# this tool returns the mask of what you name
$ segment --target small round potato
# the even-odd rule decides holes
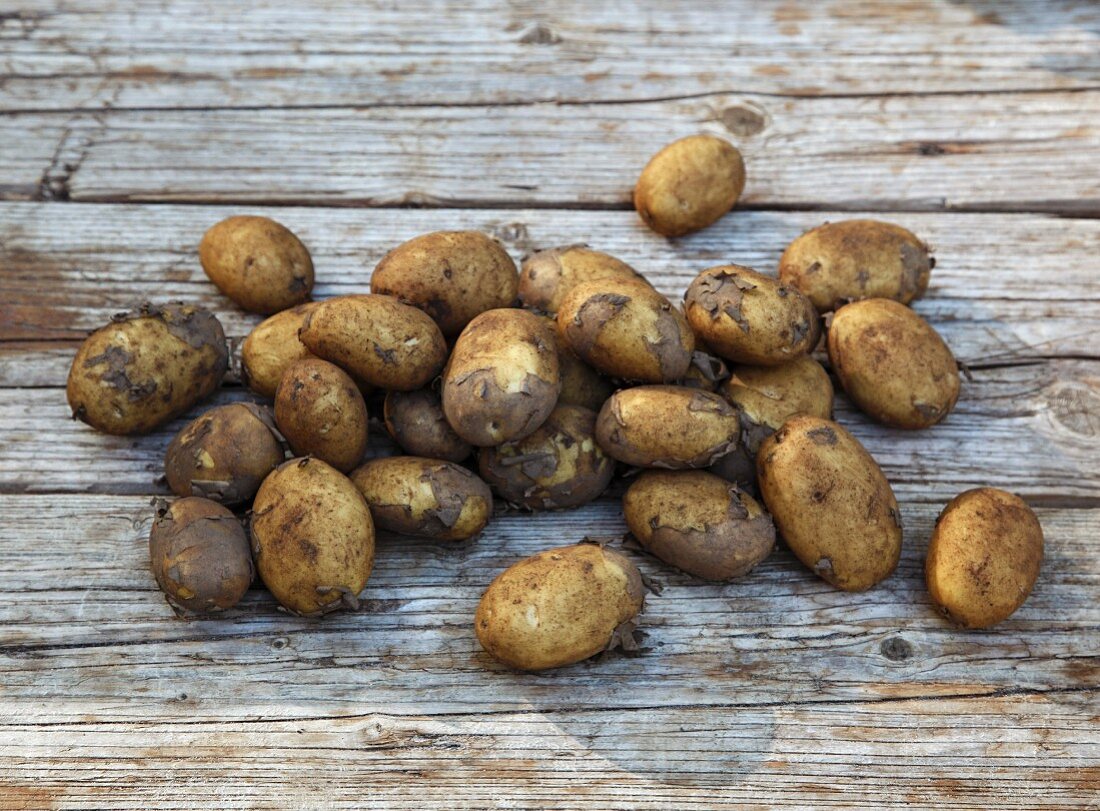
[[[357,598],[367,582],[374,563],[375,533],[370,510],[363,496],[348,478],[319,459],[305,457],[285,462],[265,479],[255,499],[251,524],[253,551],[261,578],[276,600],[290,613],[314,618],[342,608],[357,608]]]
[[[828,332],[828,353],[832,367],[849,397],[866,414],[887,425],[908,429],[926,428],[939,422],[954,408],[961,390],[957,361],[938,333],[909,307],[888,299],[868,299],[846,305],[836,312]]]
[[[751,269],[735,265],[724,265],[703,270],[690,284],[684,296],[686,316],[693,330],[719,355],[734,362],[758,365],[776,365],[788,362],[813,351],[820,338],[820,318],[808,299],[796,290]]]
[[[658,233],[668,237],[680,236],[709,226],[733,208],[742,193],[745,182],[745,168],[741,154],[731,143],[714,136],[701,134],[680,139],[667,145],[653,156],[642,172],[634,190],[634,206],[646,225]]]
[[[371,277],[371,289],[373,293],[395,296],[423,310],[436,321],[445,336],[457,336],[473,318],[484,311],[512,306],[516,300],[518,281],[515,263],[498,241],[479,231],[454,231],[424,234],[397,246],[378,263]]]
[[[368,447],[368,412],[362,395],[349,375],[333,364],[318,358],[308,358],[294,363],[286,371],[276,393],[274,410],[276,423],[296,455],[316,457],[345,473],[357,467]]]
[[[451,462],[410,456],[394,456],[369,461],[351,473],[351,479],[367,501],[376,526],[381,529],[406,535],[423,536],[445,541],[460,541],[469,539],[481,532],[491,517],[493,504],[491,492],[487,484],[467,469]]]
[[[519,297],[524,306],[552,313],[557,312],[565,296],[573,287],[582,282],[626,280],[645,282],[644,277],[626,263],[608,254],[593,250],[583,244],[538,251],[523,261],[519,279]]]
[[[149,542],[152,571],[169,604],[181,615],[214,613],[235,606],[247,591],[253,578],[253,565],[247,536],[239,520],[227,508],[205,498],[187,497],[170,504],[158,499]]]
[[[874,459],[850,433],[834,422],[805,414],[789,418],[780,429],[762,443],[757,456],[758,480],[761,494],[783,538],[800,561],[832,585],[847,591],[862,591],[888,577],[895,569],[900,557],[902,534],[900,515],[891,487]]]
[[[431,387],[409,392],[387,391],[384,403],[384,419],[388,432],[397,444],[409,455],[462,463],[472,452],[472,446],[456,434],[445,418],[439,396]]]
[[[241,346],[241,370],[243,382],[252,390],[265,397],[274,398],[276,389],[285,371],[293,362],[313,356],[299,339],[299,332],[308,313],[318,306],[318,302],[309,302],[272,315],[251,330]]]
[[[199,248],[200,261],[206,274],[221,292],[247,311],[271,315],[309,300],[314,282],[314,270],[309,251],[290,230],[276,221],[260,216],[234,216],[219,222],[205,232]]]
[[[888,298],[907,304],[925,293],[935,261],[926,245],[908,230],[893,224],[876,220],[858,219],[825,224],[801,235],[790,244],[781,257],[778,274],[781,281],[807,295],[819,312],[834,311],[850,301],[868,298]]]
[[[585,543],[543,551],[511,566],[495,578],[481,598],[474,623],[478,639],[488,653],[509,667],[532,672],[576,663],[603,651],[621,646],[628,650],[637,647],[632,635],[636,617],[643,608],[645,591],[638,568],[622,554],[593,544]]]
[[[66,395],[74,417],[104,433],[120,435],[146,433],[182,414],[217,389],[228,367],[228,354],[223,330],[217,318],[205,309],[179,301],[159,306],[145,303],[136,311],[119,314],[107,325],[90,334],[78,350],[69,373]]]
[[[775,529],[770,517],[756,501],[725,480],[705,471],[649,471],[639,475],[623,496],[623,512],[628,527],[641,546],[663,561],[691,575],[713,581],[729,581],[746,575],[770,554],[775,542]]]
[[[533,433],[522,439],[492,448],[482,448],[479,454],[479,469],[482,476],[507,502],[533,510],[547,510],[577,507],[598,497],[609,486],[616,465],[595,442],[596,413],[586,408],[559,403],[545,423]]]
[[[938,518],[929,547],[925,565],[926,583],[934,605],[953,623],[968,629],[988,628],[1004,620],[1024,603],[1034,586],[1040,572],[1044,543],[1042,528],[1033,511],[1018,496],[993,488],[979,488],[962,492],[948,504]]]

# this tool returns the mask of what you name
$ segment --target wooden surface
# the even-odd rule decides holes
[[[1100,6],[1083,0],[992,2],[470,2],[455,10],[430,2],[213,3],[12,0],[0,15],[0,808],[472,808],[692,809],[766,807],[1100,808],[1100,220]],[[370,269],[389,247],[427,229],[480,228],[499,236],[516,258],[536,248],[581,241],[622,256],[675,296],[702,267],[732,260],[772,272],[782,248],[803,229],[858,212],[903,223],[934,244],[938,260],[928,297],[916,304],[973,370],[956,412],[933,430],[909,434],[872,425],[838,397],[838,414],[880,461],[901,501],[906,540],[898,573],[867,594],[835,592],[780,549],[745,581],[723,586],[702,584],[635,554],[641,568],[666,586],[644,613],[642,649],[539,675],[510,674],[483,655],[472,633],[472,612],[487,581],[511,562],[544,547],[625,530],[613,496],[576,512],[534,516],[501,513],[478,541],[460,546],[384,537],[361,612],[311,622],[282,615],[261,588],[219,620],[176,621],[148,574],[146,542],[163,451],[181,421],[144,438],[106,438],[69,419],[62,386],[82,334],[141,299],[183,298],[213,307],[236,340],[256,322],[220,297],[198,268],[196,244],[207,225],[238,211],[269,213],[296,230],[313,250],[320,297],[367,289]],[[920,571],[934,516],[955,492],[984,483],[1017,491],[1036,507],[1048,540],[1042,575],[1031,600],[992,631],[965,633],[949,628],[929,606]],[[672,242],[646,231],[629,208],[629,190],[644,160],[667,139],[699,130],[725,135],[745,151],[749,180],[742,208],[709,230]],[[249,398],[233,378],[216,400]]]

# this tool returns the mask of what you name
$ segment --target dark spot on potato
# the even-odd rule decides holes
[[[817,445],[832,446],[837,444],[838,438],[835,432],[829,426],[820,426],[807,432],[807,436]],[[777,434],[777,441],[782,441],[782,437]]]

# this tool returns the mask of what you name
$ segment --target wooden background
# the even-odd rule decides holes
[[[1100,5],[1088,0],[782,3],[590,0],[438,3],[415,0],[215,3],[208,0],[9,0],[0,7],[0,808],[464,808],[705,809],[741,806],[1100,808]],[[310,621],[284,616],[259,588],[220,620],[177,622],[147,571],[147,535],[163,450],[182,420],[146,438],[106,438],[69,419],[62,386],[81,336],[140,299],[185,298],[214,308],[237,339],[255,322],[220,297],[202,274],[195,251],[203,230],[226,214],[270,213],[299,233],[314,252],[321,296],[367,289],[370,268],[390,246],[428,229],[482,228],[501,237],[513,254],[580,240],[623,257],[677,297],[698,269],[731,260],[773,272],[781,249],[805,228],[859,211],[905,224],[937,248],[930,295],[916,305],[974,371],[955,413],[931,431],[909,434],[871,425],[840,399],[838,414],[880,461],[902,502],[906,544],[898,573],[868,594],[837,593],[779,550],[743,583],[709,586],[638,559],[667,588],[645,611],[643,649],[540,675],[506,673],[479,651],[471,614],[487,581],[518,557],[588,535],[624,531],[615,499],[562,515],[499,515],[480,540],[463,546],[384,538],[362,612]],[[920,571],[933,519],[952,494],[985,483],[1020,492],[1038,511],[1048,540],[1043,572],[1029,603],[994,631],[965,633],[948,628],[929,606]],[[629,189],[646,158],[667,140],[700,130],[732,138],[745,153],[750,181],[739,210],[702,234],[669,242],[645,230],[629,207]],[[229,384],[218,403],[250,396]]]

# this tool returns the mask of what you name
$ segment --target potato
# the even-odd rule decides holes
[[[467,540],[481,532],[491,517],[493,505],[492,495],[487,484],[467,469],[448,461],[409,456],[395,456],[369,461],[350,474],[352,481],[366,499],[376,526],[384,530],[408,535],[423,536],[445,541]]]
[[[496,309],[481,314],[468,324],[456,342],[443,376],[442,404],[447,420],[461,438],[476,446],[491,446],[526,437],[544,423],[556,404],[561,385],[559,361],[551,329],[543,319],[527,311],[516,309]]]
[[[557,329],[556,319],[544,315],[544,320],[550,328],[558,355],[561,381],[561,389],[558,399],[559,404],[571,404],[597,411],[614,390],[611,381],[580,359],[568,344]]]
[[[882,423],[899,428],[920,429],[939,423],[955,407],[960,391],[958,365],[950,350],[936,331],[918,315],[906,306],[889,299],[868,299],[846,305],[836,312],[828,332],[828,351],[831,364],[846,393],[862,411]]]
[[[597,418],[596,433],[598,444],[613,458],[634,466],[668,468],[695,468],[706,467],[735,448],[739,440],[739,413],[722,397],[713,393],[677,386],[640,386],[618,391],[604,404]]]
[[[691,575],[713,581],[729,581],[746,575],[770,554],[775,542],[775,529],[770,517],[756,501],[725,480],[705,471],[686,470],[682,471],[647,471],[636,478],[623,496],[623,512],[628,527],[642,547],[663,561]]]
[[[732,144],[715,136],[700,134],[673,141],[655,154],[644,168],[635,186],[633,198],[635,208],[647,226],[658,233],[668,237],[680,236],[709,226],[733,208],[742,193],[745,182],[745,168],[741,154]]]
[[[557,314],[558,331],[572,350],[584,361],[602,373],[614,377],[652,383],[671,382],[684,377],[688,370],[694,348],[694,336],[683,315],[664,297],[646,284],[629,280],[605,281],[578,283],[565,297]]]
[[[409,392],[387,392],[384,403],[384,419],[388,432],[397,444],[409,455],[462,463],[472,452],[472,446],[456,434],[447,421],[443,413],[440,398],[431,387]]]
[[[217,318],[203,308],[178,302],[162,305],[142,304],[138,310],[116,315],[109,324],[91,333],[78,350],[68,376],[67,397],[73,416],[104,433],[120,435],[146,433],[182,414],[218,388],[228,367],[228,354],[223,330]]]
[[[297,456],[314,456],[343,472],[348,472],[359,464],[368,447],[368,414],[364,399],[351,377],[335,365],[318,358],[309,358],[295,362],[287,369],[276,392],[274,413],[276,423]]]
[[[149,544],[152,573],[168,602],[179,614],[207,614],[230,608],[238,603],[248,589],[253,577],[253,565],[247,536],[239,520],[227,508],[205,498],[187,497],[170,504],[157,499],[155,516],[150,535]]]
[[[241,346],[241,379],[249,388],[265,397],[274,398],[276,390],[284,372],[293,362],[313,356],[300,340],[298,334],[308,313],[318,306],[318,302],[309,302],[272,315],[251,330]]]
[[[290,613],[308,617],[316,617],[343,608],[357,608],[357,597],[367,582],[374,564],[375,534],[371,513],[363,496],[348,478],[321,460],[307,457],[286,461],[264,480],[254,502],[251,526],[253,551],[261,578],[276,600]]]
[[[533,510],[559,509],[577,507],[598,497],[609,486],[616,465],[595,442],[596,413],[588,408],[559,403],[545,423],[533,433],[523,439],[503,444],[495,448],[482,448],[479,454],[479,469],[482,477],[508,502]]]
[[[326,300],[306,315],[300,334],[301,341],[310,352],[341,367],[357,381],[389,390],[408,391],[422,388],[440,373],[447,359],[447,346],[442,334],[433,320],[422,311],[386,295],[353,295]]]
[[[552,313],[557,312],[565,296],[573,287],[582,282],[611,281],[610,289],[614,289],[615,280],[645,281],[644,277],[626,263],[608,254],[589,249],[586,245],[570,245],[536,252],[523,261],[519,279],[518,295],[524,306]]]
[[[862,591],[888,577],[896,568],[901,552],[902,528],[897,503],[888,481],[872,457],[853,436],[835,422],[810,415],[798,415],[787,420],[780,429],[762,443],[756,459],[760,491],[781,535],[799,560],[830,584],[847,591]]]
[[[233,403],[210,409],[183,428],[171,442],[165,455],[165,474],[169,487],[177,496],[202,496],[226,504],[249,501],[254,495],[264,478],[284,460],[282,437],[277,430],[270,409],[251,403]]]
[[[618,645],[633,650],[635,621],[644,604],[644,585],[637,567],[621,553],[592,544],[584,543],[543,551],[513,565],[496,577],[480,600],[475,619],[476,636],[487,652],[505,665],[530,672],[573,664]]]
[[[718,390],[722,382],[729,378],[729,371],[724,361],[716,355],[697,349],[692,354],[691,363],[685,375],[681,380],[677,381],[677,385],[713,392]]]
[[[820,338],[820,318],[807,298],[797,291],[751,269],[735,265],[724,265],[703,270],[690,284],[684,296],[686,317],[692,328],[717,354],[730,361],[758,365],[776,365],[788,362],[813,351]]]
[[[199,246],[200,262],[206,274],[221,292],[247,311],[264,314],[276,313],[309,300],[314,282],[314,270],[309,251],[290,230],[276,221],[260,216],[234,216],[221,221],[206,231]]]
[[[423,234],[392,249],[377,265],[371,277],[371,289],[373,293],[395,296],[423,310],[436,321],[445,336],[457,336],[475,316],[487,310],[512,307],[517,295],[518,279],[515,263],[498,241],[483,233],[475,231],[455,231]]]
[[[1040,571],[1044,545],[1042,528],[1033,511],[1018,496],[993,488],[979,488],[962,492],[948,504],[938,518],[930,543],[925,564],[926,583],[933,602],[950,621],[965,628],[973,629],[990,627],[1007,618],[1024,603],[1034,586]]]
[[[826,224],[802,234],[787,247],[780,260],[778,275],[782,282],[799,290],[810,299],[820,313],[835,310],[850,301],[868,298],[888,298],[907,304],[925,293],[935,261],[926,245],[908,230],[893,224],[875,220],[857,219]]]

